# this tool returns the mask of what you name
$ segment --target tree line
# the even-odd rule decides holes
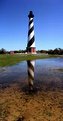
[[[50,49],[51,50],[38,50],[35,52],[40,53],[53,54],[63,55],[63,49],[59,48],[55,48],[54,50]],[[3,48],[1,49],[0,50],[0,54],[5,54],[18,53],[26,53],[26,50],[19,50],[9,51],[5,51],[7,50]]]
[[[25,50],[17,50],[7,51],[7,50],[3,48],[1,49],[0,50],[0,54],[4,54],[17,53],[25,53],[27,51]]]
[[[63,49],[59,48],[55,48],[54,50],[50,49],[51,50],[38,50],[37,53],[41,53],[52,54],[63,55]]]

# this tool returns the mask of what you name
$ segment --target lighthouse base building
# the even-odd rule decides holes
[[[34,47],[30,47],[32,48],[27,48],[27,53],[36,54],[36,48]]]
[[[34,30],[34,24],[33,20],[34,16],[32,11],[31,10],[28,16],[29,18],[29,24],[28,28],[29,26],[28,36],[27,49],[27,53],[36,54],[35,39]]]

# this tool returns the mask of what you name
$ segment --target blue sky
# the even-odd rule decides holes
[[[35,37],[35,41],[37,50],[44,49],[48,50],[49,49],[59,48],[63,48],[63,0],[0,0],[0,49],[3,48],[5,48],[7,50],[14,50],[25,49],[27,44],[28,34],[28,14],[30,10],[32,10],[35,16],[34,19],[34,23]]]

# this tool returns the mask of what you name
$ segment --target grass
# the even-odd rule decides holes
[[[5,55],[0,55],[0,66],[2,67],[16,64],[22,61],[29,60],[41,59],[55,57],[59,57],[57,55],[53,55],[52,57],[52,55],[48,55],[44,54],[45,55],[41,54],[35,54],[37,55],[29,54],[17,54],[11,55],[7,54]]]

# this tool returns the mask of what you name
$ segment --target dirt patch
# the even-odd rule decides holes
[[[3,89],[1,87],[0,92],[0,121],[63,121],[63,90],[61,90],[59,91],[58,89],[54,91],[50,90],[51,91],[45,91],[41,90],[34,92],[30,94],[30,91],[29,94],[27,90],[27,93],[20,88],[17,84],[12,84],[12,85]]]

